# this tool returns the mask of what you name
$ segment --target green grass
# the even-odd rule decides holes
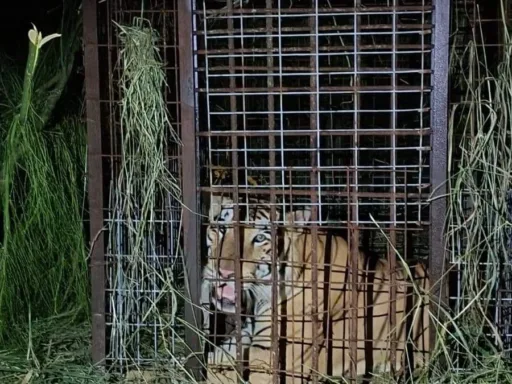
[[[7,384],[41,384],[45,383],[80,384],[108,383],[108,377],[93,367],[90,354],[90,322],[77,322],[75,314],[71,313],[64,313],[57,316],[36,321],[23,331],[28,344],[25,348],[11,348],[7,350],[0,348],[0,382]]]
[[[39,49],[31,42],[25,72],[3,58],[0,91],[4,103],[0,106],[1,180],[0,188],[3,235],[0,251],[0,341],[2,346],[11,345],[15,348],[26,344],[25,333],[30,315],[36,321],[71,311],[82,321],[87,318],[89,309],[88,275],[86,261],[87,251],[83,228],[86,149],[85,126],[77,116],[56,113],[55,108],[63,93],[74,63],[80,29],[80,15],[76,13],[77,1],[65,2],[61,38],[49,42]]]

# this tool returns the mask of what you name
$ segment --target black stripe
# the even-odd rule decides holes
[[[250,349],[252,345],[255,326],[255,321],[252,321],[251,324],[252,329],[250,330],[249,335],[250,342],[248,347],[243,350],[243,357],[244,363],[243,361],[242,376],[243,380],[249,382],[250,370],[248,366],[250,362]],[[254,316],[253,305],[246,305],[251,308],[246,308],[247,316]],[[247,297],[247,295],[251,296],[254,304],[255,302],[254,295],[251,291],[247,291],[245,296]]]
[[[405,310],[404,316],[406,316],[406,352],[404,358],[406,361],[403,362],[404,372],[404,383],[412,382],[413,377],[412,377],[411,373],[414,368],[414,355],[413,350],[414,346],[413,341],[407,337],[412,327],[412,317],[414,316],[406,315],[413,309],[413,296],[414,294],[412,284],[407,287],[406,293],[406,297]],[[421,310],[421,316],[418,320],[423,326],[423,307]],[[410,270],[414,281],[416,277],[415,270],[414,268]],[[415,335],[411,334],[413,340]],[[424,337],[421,334],[420,337]]]
[[[307,344],[303,342],[301,344],[301,367],[307,366],[305,359],[306,351]],[[307,235],[305,234],[304,233],[305,238],[304,245],[303,243],[303,248],[301,251],[303,256],[307,255],[306,254]],[[306,295],[302,294],[302,308],[303,308],[312,303],[306,303],[305,300]],[[303,326],[301,336],[302,340],[306,340],[306,327]],[[304,266],[302,267],[301,274],[298,276],[304,277],[304,271],[306,267],[304,262]],[[310,381],[310,375],[308,375],[308,381]],[[308,234],[311,236],[310,231]]]
[[[258,348],[262,350],[269,351],[267,350],[271,350],[271,347],[264,346],[260,344],[254,343],[252,345],[251,343],[251,348],[254,347],[254,348]]]
[[[254,315],[254,311],[252,310],[255,305],[255,304],[257,301],[255,295],[253,291],[249,289],[245,291],[246,299],[246,303],[248,308],[246,309],[247,315]],[[248,295],[248,299],[247,297]]]
[[[236,268],[236,263],[238,263],[240,267],[241,276],[243,273],[243,264],[242,260],[244,259],[244,251],[245,245],[244,247],[245,235],[245,227],[239,227],[240,243],[238,243],[242,245],[240,248],[240,258],[239,260],[235,260],[235,264],[234,268]],[[245,216],[239,215],[239,220],[241,217],[245,217]]]
[[[347,255],[345,268],[344,283],[342,287],[344,304],[344,308],[347,308],[347,288],[349,276],[349,264],[350,254],[348,250],[349,245],[347,241]],[[347,321],[347,309],[341,313],[341,317],[338,319],[333,319],[333,321]],[[343,352],[342,362],[342,366],[345,367],[347,362],[345,356],[347,355]],[[345,328],[343,325],[342,336],[342,340],[347,340],[348,337],[345,333]]]
[[[281,313],[279,335],[278,354],[280,374],[280,384],[286,384],[286,371],[287,362],[286,357],[287,353],[287,310],[288,298],[280,303]],[[281,227],[277,227],[277,247],[278,251],[276,254],[280,263],[278,270],[278,272],[281,276],[285,276],[286,261],[288,261],[288,254],[291,244],[284,254],[284,229]],[[284,295],[286,290],[286,281],[285,285],[279,287],[279,296]]]
[[[257,211],[261,216],[267,220],[270,220],[270,216],[266,214],[267,209],[258,209]]]
[[[269,325],[261,329],[257,332],[253,334],[253,338],[260,335],[264,332],[271,328],[272,326],[270,323]]]
[[[371,379],[374,365],[373,352],[374,345],[373,344],[373,298],[374,292],[375,270],[379,256],[368,251],[364,252],[365,256],[366,271],[363,278],[366,283],[367,290],[366,291],[366,301],[365,305],[366,311],[364,320],[365,326],[365,371],[363,383],[367,383],[371,382]],[[367,273],[368,270],[372,272]]]
[[[248,367],[248,365],[250,361],[250,349],[252,345],[252,341],[251,343],[251,346],[247,348],[243,351],[243,359],[244,361],[243,366],[242,377],[245,382],[249,382],[250,376],[250,370]]]
[[[327,371],[326,373],[328,377],[332,377],[333,371],[333,323],[329,306],[330,288],[330,280],[332,245],[332,233],[328,232],[326,235],[326,239],[324,253],[324,290],[323,294],[324,306],[323,330],[324,342],[324,348],[325,346],[325,341],[327,341]]]
[[[282,300],[280,305],[281,309],[281,314],[279,336],[280,334],[278,348],[280,375],[280,384],[286,384],[286,376],[282,374],[286,372],[287,362],[287,322],[287,306],[288,300]]]

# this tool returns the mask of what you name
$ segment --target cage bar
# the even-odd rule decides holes
[[[310,182],[312,186],[310,198],[312,203],[311,212],[311,220],[316,221],[321,213],[321,202],[318,201],[319,193],[319,189],[317,165],[319,164],[318,158],[320,154],[317,149],[319,145],[318,141],[319,121],[318,111],[319,101],[319,82],[318,63],[317,59],[319,42],[318,39],[318,13],[316,10],[319,4],[314,0],[311,0],[311,9],[315,10],[312,15],[308,18],[308,24],[310,28],[310,35],[309,37],[311,54],[309,58],[309,66],[311,73],[309,81],[310,85],[309,106],[310,104],[310,128],[316,135],[310,135],[310,160],[311,172],[309,176]],[[312,313],[311,317],[312,327],[312,362],[311,366],[312,374],[312,382],[315,384],[318,382],[319,358],[318,328],[320,324],[319,319],[318,286],[314,282],[312,285]],[[311,229],[312,252],[311,262],[312,266],[311,277],[312,282],[318,281],[318,249],[317,228],[314,224]]]
[[[432,152],[430,173],[432,188],[433,199],[430,205],[431,216],[430,259],[430,269],[431,281],[438,284],[433,286],[432,296],[438,298],[441,303],[446,303],[447,298],[446,285],[441,281],[445,256],[445,249],[444,228],[447,209],[446,199],[447,185],[446,187],[448,158],[447,132],[448,122],[448,96],[449,46],[450,0],[434,0],[434,47],[432,86],[436,91],[432,96],[431,120],[432,124]],[[435,344],[435,332],[431,332],[431,344]]]
[[[187,256],[184,261],[187,278],[188,295],[190,300],[185,306],[185,320],[189,325],[185,330],[185,340],[189,350],[194,354],[187,361],[187,367],[196,379],[200,379],[204,361],[199,353],[202,349],[201,339],[196,330],[200,328],[201,313],[196,305],[200,302],[200,295],[198,282],[201,278],[201,267],[200,246],[196,239],[200,237],[200,227],[194,213],[199,211],[199,202],[197,196],[197,187],[198,183],[197,168],[198,159],[195,133],[196,129],[194,108],[196,100],[193,84],[195,84],[193,53],[194,46],[193,33],[192,3],[187,1],[179,1],[177,11],[179,16],[178,31],[178,44],[180,48],[179,61],[180,91],[179,96],[182,138],[185,150],[183,152],[182,173],[183,185],[184,206],[188,208],[183,211],[183,241]]]
[[[86,2],[83,7],[84,58],[85,76],[85,92],[87,120],[88,166],[89,205],[91,244],[91,289],[92,335],[92,359],[95,364],[100,364],[105,360],[105,300],[104,296],[105,288],[104,242],[103,225],[103,190],[101,150],[102,146],[100,102],[100,94],[99,90],[100,84],[98,52],[97,6],[95,2]]]

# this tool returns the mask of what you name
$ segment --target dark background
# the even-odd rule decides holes
[[[32,27],[31,22],[35,24],[38,30],[42,32],[43,36],[56,32],[60,23],[60,18],[62,11],[62,0],[16,0],[7,2],[3,0],[3,17],[0,26],[0,46],[3,52],[9,56],[22,61],[26,58],[28,43],[28,32]]]
[[[44,36],[59,32],[62,12],[62,5],[65,0],[16,0],[7,2],[7,0],[0,0],[2,6],[2,22],[0,22],[0,55],[5,55],[14,60],[16,63],[24,68],[26,61],[29,41],[28,38],[28,32],[32,27],[32,22]],[[76,99],[82,97],[83,87],[83,72],[82,63],[83,53],[80,49],[76,56],[73,70],[67,86],[66,95]]]

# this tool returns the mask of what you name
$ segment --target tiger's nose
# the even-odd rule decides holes
[[[220,268],[219,269],[219,273],[221,278],[225,279],[229,279],[233,277],[234,277],[234,271],[226,269]]]

